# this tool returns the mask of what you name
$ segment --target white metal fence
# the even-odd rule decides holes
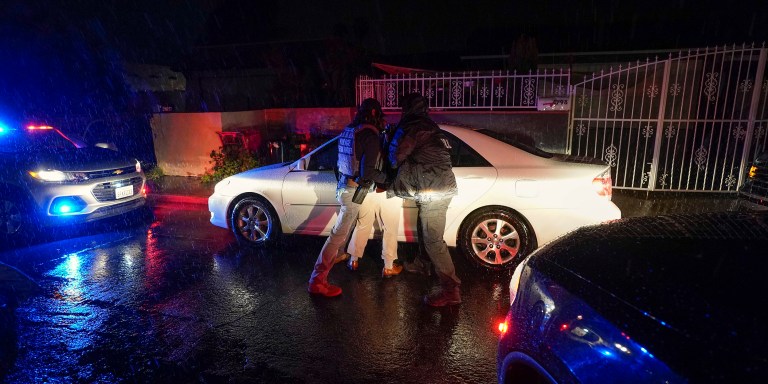
[[[441,110],[469,110],[473,109],[494,110],[527,109],[536,108],[538,97],[567,97],[570,75],[566,69],[537,71],[521,74],[509,71],[488,73],[472,72],[448,73],[424,73],[386,76],[379,79],[364,77],[358,78],[356,91],[358,105],[365,97],[378,99],[385,110],[397,109],[400,97],[413,92],[420,93],[427,98],[431,109]]]
[[[536,109],[538,98],[569,96],[568,150],[571,154],[599,158],[611,166],[614,186],[620,189],[687,191],[734,192],[742,184],[746,167],[757,154],[768,149],[768,77],[766,71],[768,48],[742,45],[699,49],[670,55],[665,59],[632,63],[603,71],[577,84],[570,86],[571,74],[565,69],[539,71],[526,74],[499,72],[426,73],[387,76],[377,79],[362,77],[357,80],[357,102],[370,97],[378,99],[385,110],[398,109],[399,97],[416,91],[425,96],[433,110],[493,110]]]
[[[735,191],[742,182],[745,167],[757,151],[766,149],[768,84],[765,76],[767,49],[735,46],[685,52],[665,59],[612,68],[572,87],[571,94],[572,107],[569,122],[569,139],[571,154],[601,158],[612,167],[615,188],[682,191]]]

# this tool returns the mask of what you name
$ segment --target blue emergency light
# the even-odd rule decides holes
[[[76,196],[67,196],[63,197],[59,197],[55,198],[50,207],[50,213],[55,215],[59,215],[78,212],[85,208],[87,204],[80,198]]]

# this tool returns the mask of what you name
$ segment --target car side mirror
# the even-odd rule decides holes
[[[114,143],[110,142],[98,142],[100,143],[95,143],[94,146],[96,147],[113,150],[114,151],[118,151],[118,149],[116,145]]]

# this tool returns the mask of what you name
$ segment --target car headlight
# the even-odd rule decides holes
[[[40,170],[38,171],[29,171],[29,174],[34,178],[43,181],[54,182],[63,181],[67,180],[67,176],[64,172],[56,170]]]
[[[34,178],[41,181],[48,182],[76,181],[80,181],[85,179],[85,175],[83,173],[75,172],[64,172],[57,170],[40,170],[36,171],[29,171],[28,174]]]

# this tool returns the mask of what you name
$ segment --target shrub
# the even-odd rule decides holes
[[[151,168],[148,172],[145,173],[146,178],[151,181],[156,182],[158,182],[165,174],[162,168],[156,165],[155,166]]]
[[[212,183],[217,182],[229,176],[257,167],[259,164],[258,160],[245,148],[237,146],[226,146],[218,148],[218,151],[215,150],[210,153],[212,168],[205,171],[200,180],[205,183]]]

